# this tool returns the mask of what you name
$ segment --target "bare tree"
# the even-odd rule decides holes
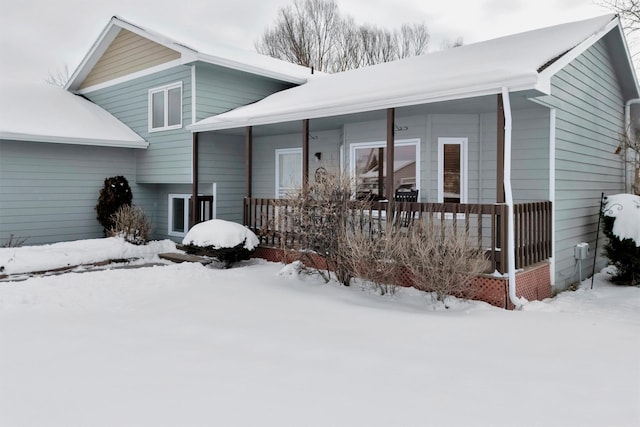
[[[309,67],[313,66],[319,69],[325,69],[334,48],[341,21],[337,5],[334,0],[325,1],[321,0],[295,0],[294,4],[280,9],[273,27],[267,30],[256,44],[256,49],[261,53],[301,65]]]
[[[440,45],[441,50],[445,50],[453,48],[462,46],[464,43],[462,38],[460,36],[453,41],[449,40],[451,39],[446,39],[441,42],[441,47]]]
[[[267,29],[255,45],[257,51],[270,56],[327,72],[336,72],[403,58],[425,53],[429,42],[429,33],[425,24],[403,24],[399,30],[390,30],[370,25],[357,25],[351,16],[341,16],[335,0],[294,0],[294,4],[280,9],[273,27]]]
[[[640,1],[636,0],[597,0],[598,4],[613,11],[620,17],[629,45],[634,63],[636,67],[640,66],[640,58],[638,57],[640,40]]]
[[[58,69],[54,72],[49,71],[47,78],[44,80],[48,83],[55,86],[64,87],[69,79],[69,70],[66,63],[63,69]]]
[[[640,1],[636,0],[599,0],[598,3],[603,6],[610,9],[620,16],[623,26],[628,35],[635,33],[640,31]]]

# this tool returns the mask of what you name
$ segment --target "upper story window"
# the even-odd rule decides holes
[[[182,82],[178,82],[169,85],[152,89],[149,90],[149,132],[173,129],[177,129],[182,127]]]

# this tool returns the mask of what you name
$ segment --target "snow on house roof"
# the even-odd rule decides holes
[[[69,80],[66,88],[73,91],[78,90],[84,80],[121,29],[127,30],[164,46],[181,54],[180,63],[185,64],[200,61],[254,74],[286,82],[298,84],[304,83],[311,73],[309,68],[249,51],[227,47],[213,42],[193,28],[189,30],[190,36],[181,35],[177,38],[167,34],[161,34],[126,20],[115,15],[109,22]]]
[[[84,98],[73,94],[59,87],[43,83],[37,84],[19,83],[6,81],[0,83],[0,139],[11,140],[90,145],[135,148],[146,148],[148,143],[111,114]]]
[[[511,91],[534,90],[541,94],[549,94],[552,75],[620,23],[616,15],[606,15],[586,20],[554,26],[428,54],[330,75],[312,76],[306,84],[276,93],[256,103],[238,108],[223,114],[207,118],[189,127],[193,131],[219,130],[353,113],[500,93],[503,86]]]

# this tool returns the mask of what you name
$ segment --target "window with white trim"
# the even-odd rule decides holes
[[[288,149],[276,149],[275,168],[276,172],[275,193],[277,198],[282,198],[287,196],[287,194],[302,187],[302,148],[290,148]]]
[[[168,234],[171,236],[184,237],[188,231],[189,227],[190,199],[192,195],[189,194],[168,194]]]
[[[386,159],[386,142],[354,143],[350,145],[350,159],[351,173],[356,184],[356,198],[366,198],[379,199],[385,196],[385,190],[387,170]],[[396,141],[394,147],[394,182],[393,195],[396,191],[411,190],[420,190],[420,139],[408,139]]]
[[[149,90],[149,101],[148,114],[149,132],[153,132],[174,129],[182,128],[182,82],[178,82],[166,86],[155,88]]]
[[[468,199],[468,181],[467,138],[446,138],[442,137],[438,139],[438,203],[467,203]]]

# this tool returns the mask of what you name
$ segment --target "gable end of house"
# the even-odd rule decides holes
[[[83,81],[79,88],[83,89],[103,83],[170,62],[182,58],[180,53],[130,31],[122,28]]]

